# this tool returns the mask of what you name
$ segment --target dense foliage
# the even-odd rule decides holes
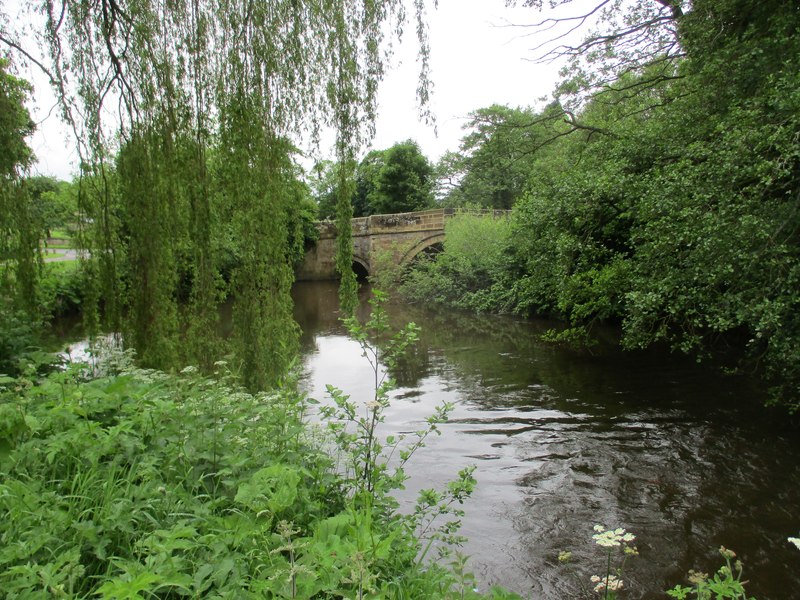
[[[531,120],[532,140],[547,140],[527,145],[536,155],[529,167],[524,194],[516,204],[502,263],[486,257],[483,267],[495,266],[479,291],[464,292],[455,281],[470,281],[454,266],[463,263],[463,250],[448,249],[432,271],[437,279],[424,282],[436,297],[476,308],[559,315],[578,326],[590,328],[597,319],[622,323],[624,346],[639,347],[662,341],[686,353],[724,355],[766,376],[777,397],[796,409],[800,402],[800,238],[800,139],[799,16],[792,3],[706,0],[668,21],[676,24],[685,57],[671,61],[668,78],[663,61],[625,72],[619,78],[587,95],[587,80],[579,74],[560,88],[583,94],[580,111],[569,110],[569,96]],[[499,232],[491,244],[505,240]]]
[[[511,221],[505,217],[498,218],[476,214],[464,213],[446,221],[444,247],[442,252],[429,259],[423,258],[406,274],[402,286],[402,294],[407,300],[454,306],[461,309],[479,311],[500,310],[500,298],[508,292],[499,278],[510,268],[508,253],[511,231]]]
[[[401,515],[390,492],[403,485],[406,464],[446,415],[447,407],[436,410],[420,433],[382,441],[379,430],[390,382],[376,383],[375,396],[365,406],[333,388],[327,416],[316,426],[304,421],[311,402],[290,387],[252,396],[237,385],[222,362],[213,380],[200,377],[192,367],[177,376],[131,368],[128,356],[112,353],[101,362],[105,374],[91,374],[87,365],[73,365],[46,378],[36,378],[31,370],[20,378],[0,377],[0,538],[8,541],[0,551],[0,597],[141,598],[213,597],[220,598],[518,598],[499,589],[482,596],[472,589],[474,578],[423,559],[434,543],[457,542],[459,507],[476,483],[468,468],[443,490],[423,489],[412,513]],[[390,363],[413,339],[413,327],[376,345],[372,340],[386,332],[386,318],[376,303],[372,318],[365,326],[352,319],[353,335],[362,341],[366,354]]]
[[[383,150],[373,150],[367,153],[355,168],[355,185],[351,199],[354,217],[417,211],[431,207],[433,203],[434,168],[422,152],[418,144],[410,139]],[[335,215],[337,187],[335,176],[336,164],[327,161],[317,165],[314,190],[319,209],[319,218],[328,219]]]
[[[535,161],[537,147],[547,139],[542,129],[532,126],[541,118],[531,109],[514,109],[503,106],[495,105],[473,111],[464,127],[467,132],[461,142],[459,151],[446,154],[437,164],[437,176],[442,205],[451,206],[473,205],[499,209],[510,209],[522,195],[525,190],[529,174]]]
[[[14,309],[27,312],[30,317],[34,317],[36,309],[35,300],[37,273],[37,265],[40,259],[39,246],[42,232],[36,221],[34,211],[29,201],[23,175],[33,159],[33,154],[25,139],[34,130],[34,125],[24,104],[31,87],[26,82],[10,74],[8,61],[0,57],[0,262],[0,282],[5,293],[3,300],[13,304]]]

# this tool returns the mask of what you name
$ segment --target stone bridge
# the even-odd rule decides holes
[[[460,212],[458,209],[446,208],[406,213],[376,215],[351,219],[353,246],[353,269],[359,275],[364,276],[372,274],[384,264],[404,265],[410,263],[421,253],[442,243],[445,235],[445,222]],[[318,280],[339,278],[335,268],[336,240],[336,225],[331,220],[316,223],[320,236],[315,246],[307,251],[304,261],[298,269],[296,275],[297,280]],[[509,211],[468,211],[480,214],[507,215]]]

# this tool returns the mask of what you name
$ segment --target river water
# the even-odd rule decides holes
[[[498,583],[529,598],[577,598],[592,574],[604,574],[604,556],[592,542],[593,524],[625,528],[636,535],[640,555],[626,562],[624,578],[627,598],[665,598],[662,591],[684,581],[687,570],[713,571],[720,565],[719,546],[735,549],[745,565],[748,592],[760,600],[800,598],[800,552],[785,539],[800,533],[800,438],[797,427],[782,412],[763,409],[764,396],[755,383],[743,377],[726,377],[712,369],[663,351],[624,353],[609,339],[589,353],[578,353],[540,343],[538,336],[553,324],[487,315],[473,316],[392,304],[389,317],[398,326],[412,320],[423,328],[415,351],[392,374],[398,382],[382,434],[419,430],[438,403],[451,402],[456,406],[439,436],[413,457],[408,471],[412,477],[401,499],[407,506],[420,488],[441,487],[463,467],[475,464],[478,488],[467,504],[462,531],[470,540],[462,549],[483,589]],[[357,401],[371,398],[371,369],[338,320],[335,282],[297,284],[294,292],[296,317],[302,328],[303,385],[310,395],[324,401],[326,383],[340,388]],[[556,558],[560,550],[573,551],[572,567],[559,564]]]

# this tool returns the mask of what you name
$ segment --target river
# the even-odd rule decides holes
[[[408,488],[400,499],[407,506],[420,488],[441,487],[466,465],[476,465],[477,490],[467,503],[462,532],[470,540],[463,548],[482,589],[498,583],[529,598],[576,598],[592,574],[604,574],[604,554],[592,542],[593,524],[622,527],[635,534],[639,555],[625,563],[626,598],[664,598],[663,590],[683,582],[689,568],[712,572],[722,563],[717,549],[722,545],[735,550],[744,563],[748,592],[760,600],[800,598],[800,552],[786,541],[800,532],[800,438],[797,427],[780,412],[763,409],[763,392],[748,378],[721,375],[718,371],[664,351],[628,353],[619,350],[610,337],[587,354],[556,348],[539,341],[539,335],[553,324],[497,316],[456,314],[395,304],[388,308],[395,325],[413,321],[423,328],[418,346],[393,374],[397,382],[382,434],[418,430],[436,405],[448,400],[456,405],[450,419],[410,463]],[[371,398],[370,369],[356,342],[348,338],[337,317],[336,283],[298,283],[294,291],[296,317],[302,328],[302,384],[311,396],[324,400],[326,383],[335,385],[359,401]],[[556,557],[561,550],[573,551],[572,565],[561,565]]]

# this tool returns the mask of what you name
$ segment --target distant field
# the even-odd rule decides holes
[[[50,239],[71,239],[73,236],[69,230],[65,228],[57,228],[59,229],[54,229],[50,231]]]
[[[79,259],[74,259],[72,260],[67,260],[55,262],[50,262],[45,264],[44,268],[47,273],[51,274],[55,274],[59,272],[63,272],[67,271],[76,270],[79,265]]]
[[[52,229],[46,244],[47,249],[71,249],[75,247],[72,231],[69,228],[66,227],[62,228]]]

